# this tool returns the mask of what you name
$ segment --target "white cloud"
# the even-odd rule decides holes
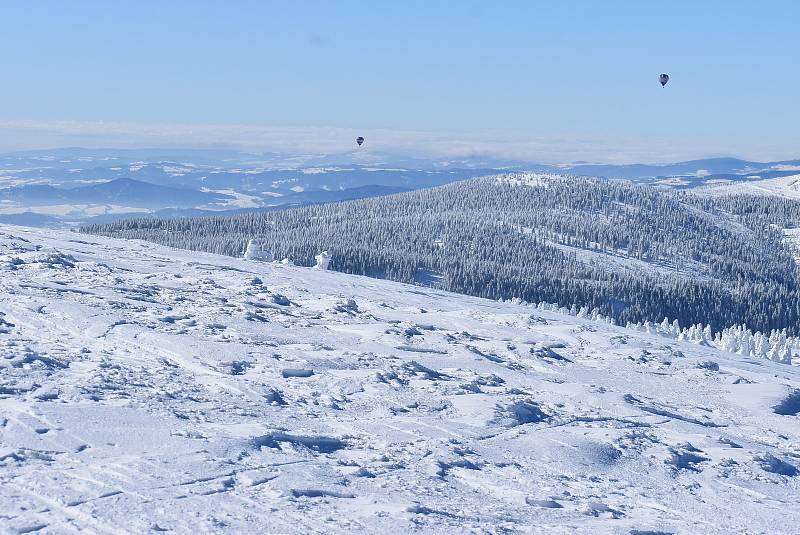
[[[567,163],[577,161],[587,161],[595,163],[669,162],[714,156],[737,156],[759,160],[779,160],[799,157],[794,144],[788,142],[783,146],[757,146],[742,143],[685,138],[678,139],[611,135],[596,133],[578,135],[564,132],[541,132],[535,135],[510,131],[483,131],[466,133],[325,127],[288,127],[245,125],[177,124],[144,124],[97,121],[67,121],[53,122],[31,121],[0,121],[0,151],[8,151],[65,147],[110,148],[227,148],[239,150],[293,154],[332,154],[354,151],[354,138],[361,134],[368,140],[364,150],[411,158],[457,159],[479,157],[545,163]]]

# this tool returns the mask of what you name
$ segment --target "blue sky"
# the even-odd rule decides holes
[[[658,160],[724,154],[761,158],[800,157],[798,92],[800,44],[795,31],[800,9],[794,1],[553,1],[549,2],[385,1],[101,1],[49,2],[5,1],[0,8],[0,103],[0,150],[57,143],[140,144],[248,144],[246,133],[267,129],[271,135],[255,135],[247,147],[268,150],[283,128],[305,150],[314,150],[319,137],[368,131],[373,139],[385,132],[385,140],[417,139],[407,150],[441,150],[450,138],[465,151],[502,151],[505,143],[516,148],[507,155],[531,159]],[[656,78],[663,70],[673,77],[665,90]]]

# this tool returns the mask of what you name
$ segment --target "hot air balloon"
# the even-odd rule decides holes
[[[359,147],[364,143],[364,137],[360,136],[356,138],[356,141]]]
[[[663,88],[666,85],[670,78],[668,74],[664,73],[663,73],[659,75],[659,80]]]

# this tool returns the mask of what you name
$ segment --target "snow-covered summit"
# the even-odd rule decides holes
[[[518,172],[514,173],[505,173],[493,176],[497,183],[508,184],[515,186],[525,186],[536,187],[545,186],[550,182],[557,180],[564,180],[568,178],[564,175],[548,173],[532,172]]]
[[[799,522],[800,369],[559,313],[339,273],[176,250],[142,242],[0,226],[0,533],[97,533],[321,533],[386,532],[792,533]]]

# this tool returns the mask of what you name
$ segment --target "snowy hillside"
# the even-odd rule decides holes
[[[800,335],[800,272],[780,230],[795,227],[800,219],[800,203],[766,196],[704,197],[613,181],[537,173],[509,173],[391,196],[264,213],[214,218],[139,219],[80,227],[83,232],[120,238],[143,239],[173,247],[240,256],[250,238],[256,238],[278,258],[288,257],[299,265],[312,265],[314,255],[324,249],[333,253],[332,270],[418,284],[490,299],[514,299],[594,307],[621,323],[676,319],[683,325],[709,323],[717,331],[738,323],[761,332],[787,328],[791,335]]]
[[[339,273],[176,250],[149,243],[0,226],[0,533],[350,533],[569,532],[612,533],[796,533],[800,515],[800,420],[800,371],[797,367],[722,352],[714,348],[537,309]]]
[[[771,195],[794,199],[800,199],[800,175],[796,174],[789,175],[778,178],[758,179],[745,182],[725,181],[700,187],[693,190],[696,194],[713,196],[718,195],[746,194],[753,195]]]

